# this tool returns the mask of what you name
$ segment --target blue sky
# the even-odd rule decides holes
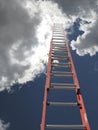
[[[42,74],[33,81],[35,82],[30,82],[24,85],[23,86],[20,90],[19,87],[19,85],[15,85],[13,88],[14,92],[13,93],[9,93],[6,91],[1,92],[0,95],[0,118],[6,122],[10,122],[10,128],[9,126],[8,130],[19,130],[24,129],[24,130],[28,129],[30,130],[34,129],[39,130],[41,120],[42,108],[43,95],[45,82],[45,76],[46,75]],[[96,100],[98,99],[97,88],[97,84],[98,80],[97,79],[98,75],[98,71],[95,71],[94,68],[94,63],[97,61],[98,55],[95,56],[91,58],[92,57],[88,56],[81,57],[77,55],[76,54],[76,53],[72,51],[72,54],[78,77],[81,88],[82,94],[84,101],[88,117],[89,122],[92,130],[94,129],[97,130],[98,126],[97,125],[98,118],[97,120],[98,108],[97,102]],[[63,121],[66,118],[62,118]],[[61,95],[64,96],[64,95],[65,94]],[[84,66],[85,64],[85,68]]]
[[[36,77],[36,78],[33,82],[29,82],[23,85],[22,87],[18,84],[14,85],[12,89],[12,92],[8,93],[7,91],[4,91],[0,93],[0,102],[1,106],[0,111],[0,118],[6,122],[10,122],[10,128],[9,126],[8,130],[19,130],[23,129],[25,130],[29,129],[30,130],[34,129],[39,130],[41,121],[42,107],[43,97],[45,81],[45,74],[41,74],[40,76]],[[75,66],[79,81],[86,109],[88,117],[89,122],[92,130],[94,129],[97,130],[98,127],[97,124],[98,105],[97,105],[96,101],[98,97],[97,91],[97,85],[98,79],[97,81],[98,74],[98,70],[95,70],[95,65],[97,61],[98,57],[98,54],[92,57],[91,57],[88,55],[81,57],[79,56],[75,53],[76,52],[71,50],[72,55]],[[59,119],[60,116],[62,116],[62,113],[60,113],[57,117],[56,112],[51,113]],[[73,110],[72,114],[77,117],[75,121],[79,120],[79,117],[75,115]],[[61,94],[62,99],[63,97],[64,99],[64,94],[66,95],[63,91]],[[69,39],[73,38],[74,35],[70,35],[69,38]],[[80,31],[75,28],[79,35]],[[49,118],[48,116],[49,121],[51,121],[51,114]],[[64,120],[66,121],[65,117],[63,117],[61,121]],[[58,95],[55,92],[56,96]],[[57,112],[59,111],[58,109]],[[61,120],[56,120],[59,121]]]
[[[46,74],[45,76],[48,56],[49,46],[51,35],[53,23],[57,21],[62,22],[67,33],[70,48],[79,81],[87,113],[89,122],[92,130],[98,130],[98,107],[97,102],[98,96],[97,92],[98,88],[98,42],[97,34],[98,22],[98,8],[96,4],[97,0],[93,2],[93,0],[86,0],[80,1],[76,0],[72,2],[73,6],[70,6],[70,0],[57,0],[44,2],[40,1],[36,2],[32,0],[33,1],[24,0],[22,4],[20,0],[16,1],[14,0],[10,0],[7,3],[6,0],[0,0],[0,18],[1,16],[0,25],[0,130],[28,130],[39,130],[40,128],[42,109],[44,89]],[[54,115],[54,119],[50,111],[48,116],[48,121],[62,122],[69,122],[71,117],[66,112],[61,121],[59,117],[62,117],[64,109],[58,109],[52,112]],[[71,110],[74,123],[75,122],[79,121],[79,117],[74,115],[75,110]],[[63,101],[66,94],[66,93],[62,92],[60,95]],[[58,110],[63,111],[57,115],[56,112],[60,111]],[[56,97],[58,95],[55,93]],[[50,99],[52,98],[50,95]]]

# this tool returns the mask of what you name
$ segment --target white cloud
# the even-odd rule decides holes
[[[68,26],[72,23],[70,19],[65,19],[66,15],[62,13],[60,9],[59,10],[58,5],[50,1],[44,2],[40,2],[42,1],[35,2],[35,0],[22,0],[24,1],[18,0],[8,0],[10,1],[4,0],[0,0],[0,19],[1,17],[0,24],[0,91],[5,90],[5,89],[10,90],[11,86],[16,82],[21,83],[26,83],[27,81],[34,80],[35,76],[39,74],[44,71],[44,66],[47,62],[48,56],[49,47],[51,38],[52,30],[53,23],[58,21],[60,23],[66,23],[66,26]]]
[[[28,11],[22,3],[22,1],[18,0],[19,1],[13,0],[8,0],[10,1],[4,0],[0,0],[0,18],[1,16],[0,25],[0,90],[9,89],[10,89],[10,85],[11,85],[16,82],[15,81],[24,76],[24,71],[28,69],[29,69],[30,65],[27,61],[27,58],[34,52],[31,50],[32,46],[38,45],[37,44],[37,39],[35,33],[35,28],[39,23],[39,15],[36,16],[36,12],[34,9],[32,18],[30,14],[28,14]],[[26,55],[26,51],[28,51],[28,56],[24,56]]]
[[[80,36],[79,35],[76,41],[73,40],[71,43],[71,46],[73,50],[76,50],[76,53],[79,55],[84,56],[86,54],[92,55],[91,56],[96,54],[97,51],[98,53],[98,36],[97,38],[98,32],[98,5],[97,7],[98,0],[92,1],[94,0],[84,0],[80,1],[78,0],[71,1],[73,0],[65,0],[67,1],[60,0],[62,1],[58,0],[54,0],[59,3],[59,5],[66,14],[71,17],[73,16],[77,16],[76,17],[81,19],[82,20],[80,24],[80,28],[78,28],[84,32],[84,34]],[[83,21],[86,21],[90,24],[88,24]]]
[[[75,17],[75,18],[72,22],[73,25],[73,21],[74,22],[76,18],[80,18],[82,20],[80,24],[80,28],[78,28],[84,32],[85,33],[81,36],[78,36],[77,40],[75,42],[74,39],[71,43],[71,46],[74,51],[75,49],[77,54],[82,56],[86,54],[92,55],[91,56],[96,54],[97,51],[98,53],[98,36],[97,38],[98,30],[97,32],[98,28],[98,5],[97,7],[98,0],[92,1],[94,0],[72,0],[74,1],[70,0],[53,0],[59,4],[59,6],[63,11],[69,18]],[[90,24],[88,24],[83,21],[86,21]]]
[[[82,20],[86,20],[86,21],[91,23],[87,24],[86,23],[82,21],[80,24],[80,30],[84,31],[84,34],[82,36],[78,36],[77,40],[75,42],[74,39],[71,43],[72,49],[75,50],[76,50],[77,54],[78,54],[82,56],[86,54],[90,54],[91,56],[96,54],[97,51],[98,53],[98,36],[97,38],[98,30],[98,16],[96,12],[91,10],[90,14],[91,15],[86,17],[88,18],[82,18]]]
[[[7,130],[7,129],[10,125],[10,123],[7,123],[7,124],[2,120],[0,120],[0,130]]]
[[[52,32],[53,23],[63,23],[64,27],[64,28],[68,28],[73,25],[77,18],[81,18],[82,20],[80,26],[80,30],[81,30],[85,31],[83,35],[78,37],[76,41],[72,41],[71,43],[72,49],[76,50],[76,52],[80,55],[84,55],[89,53],[90,55],[94,55],[98,50],[98,42],[97,44],[98,39],[97,37],[98,31],[98,18],[97,20],[98,15],[98,11],[96,7],[96,1],[88,0],[84,0],[80,1],[78,0],[74,0],[74,2],[71,0],[62,1],[62,0],[47,1],[41,2],[43,1],[27,0],[8,0],[10,1],[4,0],[0,0],[0,55],[0,91],[5,90],[5,89],[10,90],[11,86],[16,82],[21,83],[26,83],[27,81],[34,80],[35,76],[39,74],[45,70],[44,65],[47,64],[49,48]],[[85,24],[84,20],[88,21],[89,23],[90,24]]]

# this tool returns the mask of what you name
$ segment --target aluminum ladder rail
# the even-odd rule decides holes
[[[90,128],[86,112],[82,96],[80,89],[80,88],[76,73],[72,58],[68,44],[67,39],[65,35],[64,31],[61,25],[57,24],[54,26],[52,39],[50,45],[50,49],[48,63],[47,72],[45,88],[44,95],[43,108],[42,112],[42,116],[41,129],[39,130],[53,129],[51,130],[61,129],[59,130],[65,129],[63,130],[67,129],[74,130],[72,129],[83,130],[90,130]],[[79,108],[82,124],[73,125],[69,125],[51,124],[47,124],[46,121],[46,110],[48,106],[60,106],[64,107],[69,106],[77,106]],[[47,101],[48,97],[48,91],[53,90],[75,90],[76,94],[77,102],[66,102],[68,103],[62,102],[49,102]],[[68,77],[72,78],[74,83],[73,84],[71,83],[51,83],[51,76],[60,77]],[[70,72],[52,71],[52,67],[57,68],[66,68],[70,67],[71,71],[72,72]],[[60,62],[59,63],[55,63],[52,61],[56,60]],[[66,61],[66,63],[62,62],[60,61]]]

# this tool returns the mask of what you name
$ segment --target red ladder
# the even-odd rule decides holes
[[[54,130],[55,129],[69,129],[74,130],[72,129],[83,130],[90,130],[89,122],[88,121],[86,112],[82,96],[76,73],[72,58],[68,44],[64,31],[64,30],[61,25],[57,24],[54,26],[53,33],[52,40],[51,40],[49,56],[47,71],[46,82],[44,94],[43,109],[42,115],[41,130],[50,129]],[[76,106],[79,108],[81,120],[82,120],[82,124],[73,125],[73,124],[68,125],[52,124],[46,124],[46,110],[48,106],[60,106],[64,107],[69,106]],[[53,90],[75,90],[76,94],[77,102],[49,102],[47,101],[48,97],[48,91],[52,91]],[[71,78],[73,79],[73,83],[61,83],[59,79],[59,83],[51,82],[51,77],[57,77],[59,78],[63,77]],[[70,68],[70,71],[53,71],[52,67],[53,68]]]

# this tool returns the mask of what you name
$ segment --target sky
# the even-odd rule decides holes
[[[97,92],[98,88],[97,89],[98,79],[97,81],[98,73],[98,36],[97,38],[98,30],[98,1],[88,0],[81,0],[83,1],[75,0],[51,0],[47,1],[37,0],[38,1],[32,0],[0,0],[0,130],[19,130],[23,129],[25,130],[30,129],[39,130],[41,121],[41,117],[43,96],[46,74],[46,68],[48,60],[48,55],[50,43],[52,32],[53,24],[57,22],[62,24],[66,32],[68,39],[70,48],[75,66],[82,91],[88,117],[90,123],[91,129],[98,130],[98,110],[98,106],[96,102],[98,98]]]

